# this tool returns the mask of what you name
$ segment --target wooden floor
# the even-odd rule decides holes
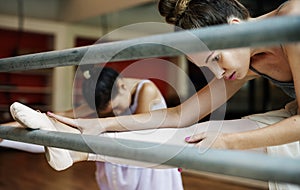
[[[94,162],[82,162],[76,164],[67,170],[59,172],[53,170],[47,163],[43,154],[36,154],[24,152],[16,150],[6,149],[0,148],[0,190],[79,190],[99,190],[94,178],[95,166]],[[266,183],[254,181],[235,178],[234,179],[227,177],[208,174],[201,174],[190,172],[182,172],[183,182],[185,190],[196,190],[200,189],[209,190],[216,190],[220,189],[229,190],[233,190],[268,189]]]

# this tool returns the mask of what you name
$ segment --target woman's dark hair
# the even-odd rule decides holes
[[[117,80],[120,76],[118,72],[111,68],[107,67],[95,67],[93,68],[88,70],[83,73],[86,79],[83,81],[82,88],[82,92],[85,99],[88,104],[92,109],[96,109],[97,113],[107,108],[109,102],[115,97],[118,92],[118,86],[116,83]]]
[[[191,29],[209,26],[213,25],[224,24],[228,23],[228,19],[232,16],[245,20],[250,17],[248,10],[240,3],[236,0],[160,0],[158,6],[159,11],[162,16],[164,16],[167,23],[173,24],[183,29]]]

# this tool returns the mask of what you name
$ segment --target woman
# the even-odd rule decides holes
[[[209,67],[216,77],[210,84],[199,91],[189,99],[177,107],[152,111],[149,113],[140,114],[129,116],[113,117],[101,119],[78,119],[74,120],[49,113],[48,115],[55,118],[60,121],[77,128],[83,133],[88,134],[100,134],[107,131],[122,131],[161,128],[180,128],[187,127],[194,124],[220,106],[236,93],[246,82],[258,77],[266,77],[284,90],[285,92],[297,100],[278,112],[271,112],[261,115],[255,115],[247,117],[244,121],[248,122],[250,130],[244,130],[244,126],[241,122],[242,131],[218,134],[217,138],[208,146],[214,148],[237,149],[241,150],[247,149],[268,147],[268,153],[279,154],[280,151],[272,151],[272,147],[295,142],[299,148],[300,132],[300,118],[299,114],[300,94],[300,65],[299,61],[300,47],[300,43],[292,43],[290,44],[284,44],[272,47],[242,48],[210,52],[208,56],[201,60],[196,60],[197,56],[190,55],[189,59],[200,67],[205,66]],[[295,15],[299,15],[300,0],[292,0],[287,2],[275,10],[256,18],[251,18],[246,8],[236,0],[160,0],[159,5],[160,14],[165,17],[167,22],[184,29],[198,28],[220,24],[237,24],[248,21],[253,22],[278,16]],[[199,146],[211,140],[206,132],[186,137],[186,142],[191,143],[195,143]],[[214,96],[213,103],[210,89],[220,89],[225,82],[227,97]],[[292,156],[299,156],[299,152],[296,151]],[[259,127],[254,126],[252,122],[248,121],[254,121]],[[96,126],[91,129],[87,126]],[[27,120],[24,116],[22,120]],[[101,126],[97,123],[101,121]],[[88,159],[86,155],[83,159]]]

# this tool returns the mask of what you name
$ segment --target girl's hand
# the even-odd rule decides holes
[[[98,119],[83,119],[77,118],[79,119],[74,119],[62,116],[49,112],[47,112],[47,115],[57,120],[58,121],[70,126],[76,128],[83,134],[94,135],[98,135],[104,132],[105,132],[105,130],[103,126],[101,126]]]
[[[221,133],[201,132],[203,133],[201,133],[188,137],[185,138],[185,141],[189,143],[196,143],[196,145],[194,146],[201,148],[206,148],[227,149],[233,149],[231,145],[227,142],[229,142],[229,134]]]

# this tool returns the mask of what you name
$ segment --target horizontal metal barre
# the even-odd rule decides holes
[[[106,62],[131,60],[154,57],[171,56],[182,55],[188,53],[198,52],[210,50],[223,49],[243,47],[265,46],[300,41],[300,16],[286,16],[284,17],[276,17],[254,22],[247,22],[236,25],[225,25],[213,26],[200,29],[181,31],[164,34],[150,36],[128,40],[98,44],[83,47],[67,49],[59,51],[53,51],[0,59],[0,72],[49,68],[74,65],[85,64],[108,63]],[[85,55],[84,63],[80,62]],[[205,46],[201,45],[202,41]],[[87,54],[90,56],[85,56]]]
[[[201,153],[197,148],[189,146],[183,147],[167,144],[161,144],[128,140],[114,139],[106,137],[66,133],[41,130],[35,130],[13,127],[0,126],[0,138],[17,141],[61,148],[110,156],[152,163],[161,163],[160,160],[167,160],[162,164],[171,166],[194,170],[248,178],[265,181],[274,181],[300,184],[300,160],[281,157],[275,157],[257,153],[253,153],[242,151],[218,150],[211,149]],[[178,151],[177,155],[171,156],[175,151]],[[144,147],[156,147],[154,149]]]

